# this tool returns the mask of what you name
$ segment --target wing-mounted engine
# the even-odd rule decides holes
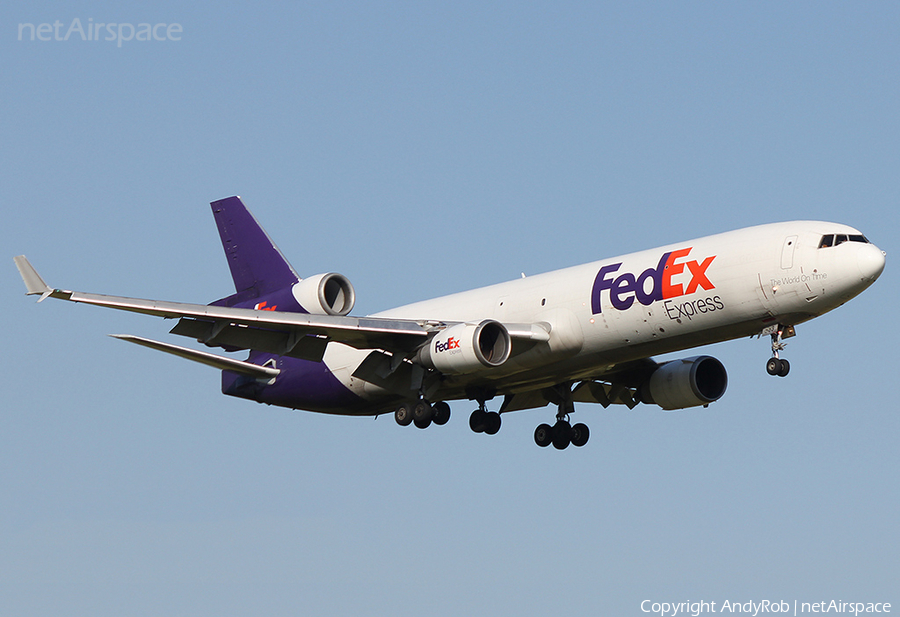
[[[461,323],[447,328],[437,333],[428,344],[422,347],[417,354],[416,360],[427,367],[435,369],[445,374],[466,374],[500,366],[509,358],[511,347],[511,337],[505,326],[495,320],[485,320],[478,323]]]
[[[656,404],[666,410],[676,410],[695,406],[706,405],[719,399],[725,392],[727,385],[727,371],[719,360],[710,356],[698,356],[663,363],[652,374],[640,389],[639,394],[641,402]]]
[[[292,288],[292,294],[301,307],[311,314],[319,314],[344,316],[350,313],[355,303],[355,292],[353,286],[345,276],[335,273],[325,273],[305,278],[294,284]]]

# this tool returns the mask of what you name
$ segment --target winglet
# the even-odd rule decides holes
[[[38,302],[42,301],[52,294],[53,290],[48,286],[23,254],[14,258],[15,263],[24,282],[27,288],[26,295],[36,295],[40,293],[41,297]]]

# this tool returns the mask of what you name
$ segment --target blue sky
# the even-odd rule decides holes
[[[255,7],[234,3],[37,3],[5,3],[0,11],[2,245],[9,260],[1,271],[3,411],[0,449],[0,598],[10,615],[494,615],[498,614],[641,615],[640,601],[841,600],[900,604],[897,517],[896,284],[900,142],[900,10],[894,3],[495,3],[289,3]],[[358,315],[456,291],[762,222],[816,218],[854,225],[889,254],[886,272],[870,291],[829,315],[799,327],[786,352],[793,370],[783,381],[765,375],[768,341],[740,340],[708,348],[729,368],[729,391],[711,408],[674,413],[581,405],[575,415],[592,427],[589,446],[560,452],[534,447],[531,433],[553,410],[512,413],[494,438],[468,431],[469,403],[455,403],[450,424],[421,431],[400,428],[390,419],[352,419],[270,408],[221,396],[217,371],[107,338],[119,331],[163,339],[171,323],[101,309],[26,298],[11,256],[25,253],[51,285],[85,291],[209,303],[233,290],[207,202],[240,194],[302,275],[337,270],[354,281]],[[179,41],[19,41],[19,23],[73,22],[181,24]]]

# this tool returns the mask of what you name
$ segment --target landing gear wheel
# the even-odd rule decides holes
[[[790,364],[787,360],[773,357],[768,360],[766,366],[767,371],[769,375],[784,377],[788,375],[790,370]]]
[[[441,401],[433,404],[433,416],[432,421],[437,425],[441,426],[445,424],[449,421],[451,413],[451,407],[445,402]]]
[[[402,403],[395,411],[395,421],[402,426],[407,426],[413,422],[413,406],[409,403]]]
[[[428,425],[431,423],[433,416],[433,407],[426,401],[421,399],[413,406],[413,418],[417,426],[421,424]]]
[[[552,441],[554,447],[559,450],[567,449],[571,442],[571,434],[572,428],[570,424],[564,420],[560,420],[554,425]]]
[[[414,423],[417,428],[424,429],[431,425],[434,413],[431,405],[426,400],[421,399],[414,404],[412,414]]]
[[[484,432],[489,435],[494,435],[501,429],[501,418],[499,412],[489,412],[485,414],[484,425]]]
[[[547,424],[541,424],[535,429],[534,438],[536,444],[541,447],[546,447],[551,444],[553,435],[553,428]]]
[[[573,446],[580,447],[584,446],[588,441],[590,434],[588,426],[582,423],[577,423],[572,428],[570,432],[570,439]]]
[[[780,367],[777,374],[781,377],[785,377],[789,374],[790,368],[790,363],[785,359],[780,359]]]
[[[480,409],[479,409],[472,412],[470,416],[469,423],[471,430],[477,433],[485,432],[486,412]]]

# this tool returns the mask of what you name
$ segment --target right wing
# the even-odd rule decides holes
[[[170,333],[194,338],[209,346],[216,346],[232,351],[248,349],[320,362],[328,342],[335,341],[360,349],[379,349],[389,352],[397,358],[407,357],[428,341],[433,334],[453,323],[372,317],[320,315],[193,304],[122,297],[62,290],[49,287],[24,256],[16,256],[14,260],[25,283],[28,295],[41,295],[39,302],[49,297],[171,319],[180,319]],[[549,337],[549,324],[504,324],[513,339],[525,342],[547,341]]]
[[[41,295],[39,302],[49,297],[171,319],[180,319],[172,333],[193,337],[210,346],[220,346],[231,350],[248,349],[320,361],[327,342],[332,340],[362,349],[376,348],[403,354],[411,353],[428,340],[436,324],[409,320],[396,320],[383,318],[318,315],[214,306],[113,296],[62,290],[49,287],[24,256],[16,256],[14,260],[26,285],[28,295]]]

